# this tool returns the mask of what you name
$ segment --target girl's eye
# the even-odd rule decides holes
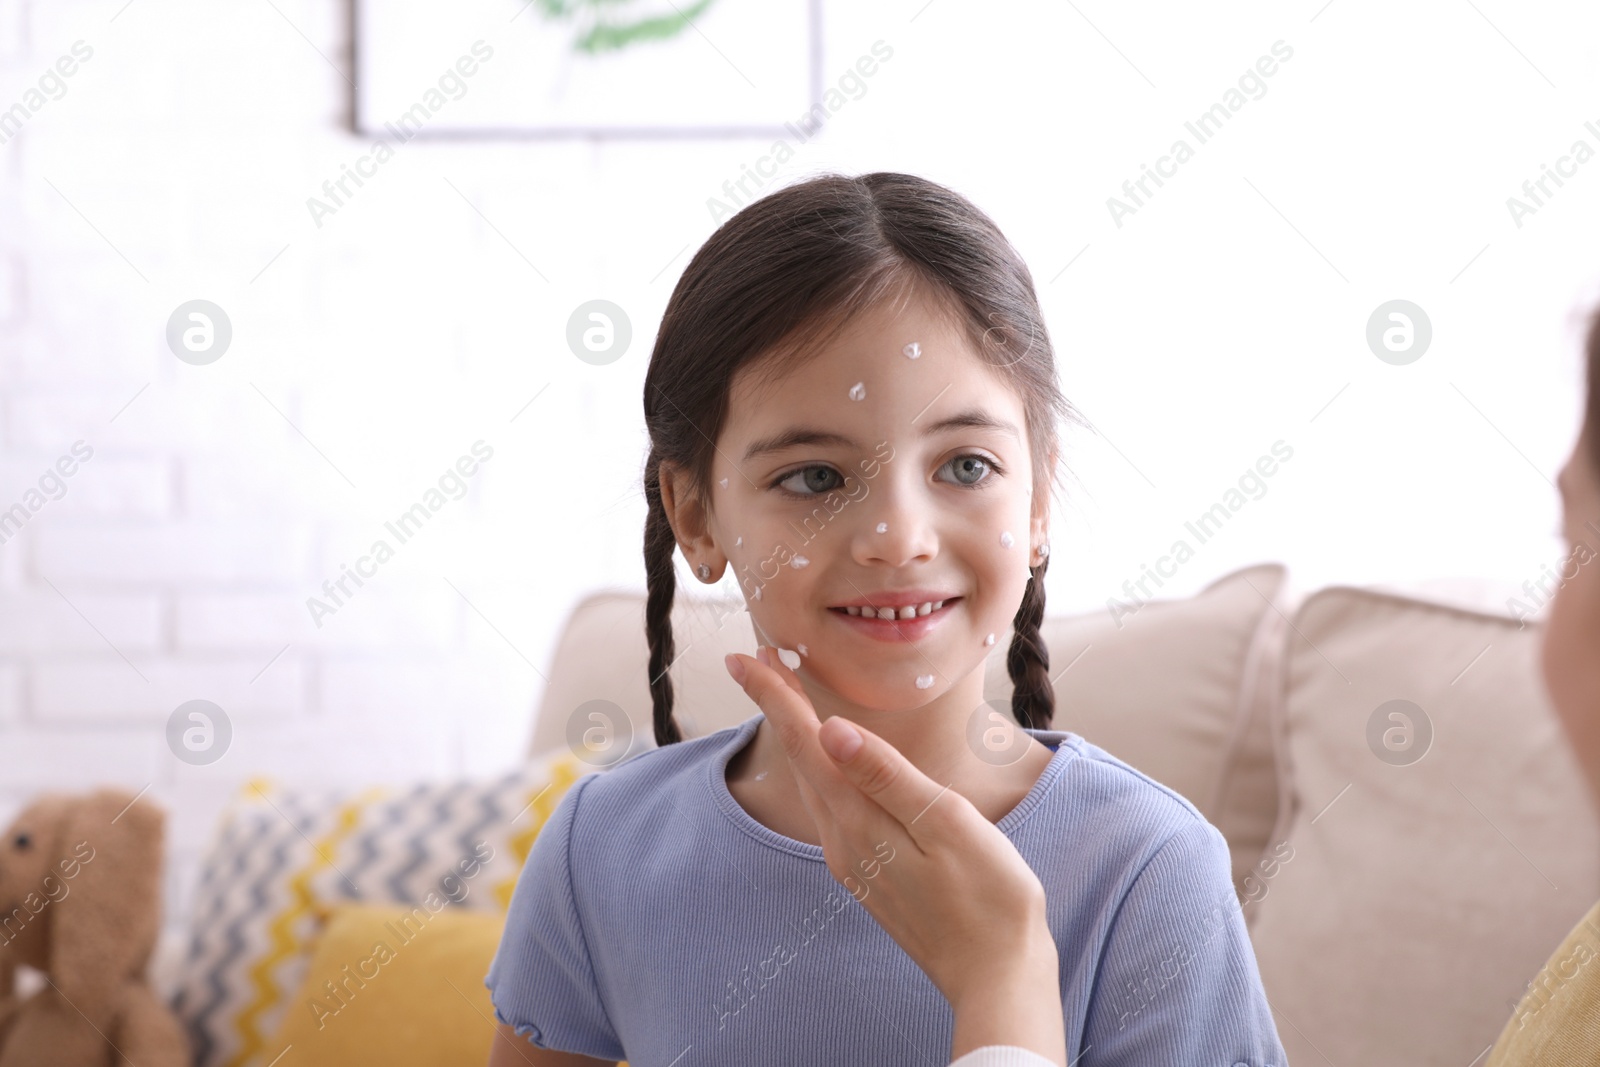
[[[796,496],[806,496],[824,494],[840,487],[834,484],[826,484],[828,477],[839,478],[838,472],[830,467],[818,465],[800,468],[782,476],[775,484]],[[802,478],[800,487],[790,486],[786,484]],[[820,483],[816,475],[822,476]]]
[[[980,485],[990,480],[989,471],[999,472],[998,465],[984,456],[976,454],[969,454],[954,458],[947,466],[952,466],[957,475],[958,483],[970,487]],[[966,476],[971,476],[971,481],[959,481]]]
[[[812,465],[794,470],[780,477],[774,484],[795,496],[803,497],[824,494],[840,487],[842,481],[836,484],[831,480],[840,478],[838,472],[826,465]],[[966,454],[952,459],[939,469],[952,468],[956,474],[956,483],[964,488],[980,488],[1004,472],[997,462],[981,454]],[[800,485],[793,486],[786,484],[800,479]]]

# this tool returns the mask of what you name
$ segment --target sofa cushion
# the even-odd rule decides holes
[[[1264,563],[1222,577],[1194,596],[1067,616],[1047,616],[1041,630],[1048,647],[1057,705],[1053,726],[1078,733],[1189,798],[1228,838],[1238,881],[1258,863],[1278,821],[1282,792],[1274,738],[1284,615],[1285,567]],[[584,600],[565,623],[533,734],[530,753],[571,752],[598,769],[654,745],[641,594],[606,592]],[[673,614],[678,656],[671,669],[676,698],[675,716],[686,738],[700,736],[742,722],[759,711],[725,673],[724,654],[753,651],[756,639],[742,601],[678,598]],[[985,665],[985,700],[1007,711],[1012,687],[1005,665],[1010,631],[998,637]]]
[[[528,753],[532,759],[560,750],[573,751],[597,770],[654,745],[644,615],[645,599],[642,593],[605,591],[590,595],[576,605],[564,623],[534,723]],[[752,625],[742,600],[716,599],[680,594],[675,597],[672,614],[677,656],[670,669],[676,699],[675,716],[684,737],[700,737],[742,722],[757,711],[727,676],[722,657],[735,651],[752,655],[756,646]]]
[[[533,840],[568,788],[586,769],[568,754],[559,753],[490,780],[417,783],[411,787],[337,791],[282,787],[261,779],[246,784],[224,812],[203,861],[174,1006],[190,1037],[196,1067],[265,1067],[268,1038],[280,1025],[306,975],[320,915],[339,903],[354,901],[461,908],[504,913]]]
[[[350,1067],[364,1063],[392,1067],[483,1067],[488,1061],[497,1024],[484,980],[504,929],[504,914],[444,906],[432,912],[421,906],[346,904],[333,907],[319,930],[302,985],[290,1000],[291,1008],[266,1049],[267,1063],[291,1049],[294,1067]]]
[[[1294,784],[1288,860],[1277,867],[1259,904],[1252,934],[1266,990],[1291,1062],[1470,1064],[1494,1042],[1532,976],[1600,894],[1600,828],[1558,722],[1546,702],[1537,660],[1540,628],[1503,616],[1367,590],[1331,587],[1308,597],[1296,614],[1290,637],[1285,725]]]

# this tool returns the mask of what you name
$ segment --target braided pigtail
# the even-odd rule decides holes
[[[1032,577],[1027,583],[1023,598],[1013,622],[1014,636],[1007,655],[1007,669],[1013,683],[1012,712],[1019,724],[1025,728],[1050,729],[1054,711],[1054,695],[1049,674],[1049,654],[1039,629],[1045,614],[1044,578],[1049,560],[1048,554],[1037,565],[1030,568]]]
[[[653,452],[645,473],[644,484],[647,506],[644,547],[647,592],[646,609],[646,632],[649,649],[648,669],[653,710],[653,726],[656,746],[660,747],[681,741],[682,737],[673,716],[674,693],[669,668],[675,656],[675,644],[672,626],[672,611],[676,579],[673,555],[676,543],[661,497],[658,465]]]

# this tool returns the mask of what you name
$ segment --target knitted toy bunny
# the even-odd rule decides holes
[[[176,1017],[143,978],[160,926],[164,812],[119,790],[100,790],[87,795],[46,794],[34,800],[0,836],[0,1067],[187,1067],[188,1043]],[[15,969],[20,963],[44,972],[47,983],[28,998],[15,997]]]

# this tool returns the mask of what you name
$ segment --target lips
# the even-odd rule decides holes
[[[914,642],[923,638],[944,622],[963,600],[959,597],[945,598],[939,608],[933,610],[926,601],[914,606],[919,611],[924,607],[930,607],[927,612],[907,618],[886,618],[866,615],[868,608],[859,609],[863,614],[851,615],[846,607],[832,607],[827,610],[844,625],[865,636],[884,642]],[[914,605],[903,604],[897,607],[903,609]]]
[[[877,607],[890,606],[897,607],[912,606],[944,600],[956,599],[959,595],[947,588],[923,587],[910,587],[902,589],[882,589],[866,591],[855,589],[859,596],[835,603],[832,607],[844,608],[851,607]]]
[[[845,605],[833,609],[845,611],[848,615],[869,618],[909,620],[915,617],[927,615],[943,606],[947,601],[958,598],[951,597],[926,600],[919,603],[913,602],[900,602],[900,606],[889,606],[881,601],[877,606],[869,605]]]

